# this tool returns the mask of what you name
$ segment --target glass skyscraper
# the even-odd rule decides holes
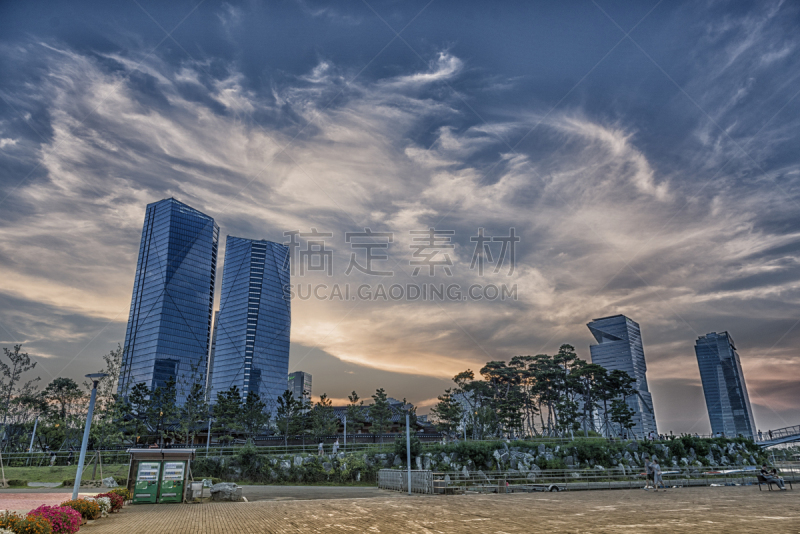
[[[609,371],[618,370],[627,372],[635,381],[636,394],[625,400],[634,413],[633,418],[634,425],[632,431],[639,437],[645,436],[651,431],[657,433],[652,397],[648,389],[646,374],[646,365],[639,324],[624,315],[617,315],[593,320],[587,325],[598,344],[590,346],[592,363],[600,365]]]
[[[218,394],[236,384],[245,398],[249,392],[257,393],[273,410],[277,399],[287,388],[290,333],[290,300],[284,297],[284,288],[290,281],[289,249],[284,245],[263,240],[253,240],[229,236],[226,240],[225,262],[223,273],[220,307],[216,321],[214,348],[211,361],[210,400],[214,403]]]
[[[182,403],[193,382],[204,383],[210,341],[219,229],[212,218],[174,199],[170,198],[147,205],[138,258],[118,389],[118,394],[127,395],[135,384],[144,383],[151,389],[165,384],[171,378],[176,380],[178,387],[178,402]]]
[[[299,371],[288,374],[288,390],[292,392],[294,396],[297,400],[303,400],[310,401],[312,394],[312,376],[308,373]]]
[[[713,434],[723,433],[727,436],[742,436],[755,439],[755,424],[752,410],[739,357],[732,338],[727,332],[718,333],[712,332],[697,339],[695,347],[703,388]]]

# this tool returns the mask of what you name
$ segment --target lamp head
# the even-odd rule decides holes
[[[91,373],[84,376],[91,379],[92,380],[99,380],[105,377],[110,376],[106,373]]]

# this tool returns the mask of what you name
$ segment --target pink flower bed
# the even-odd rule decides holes
[[[42,505],[28,513],[28,516],[35,515],[48,519],[52,525],[52,534],[73,534],[78,532],[82,521],[81,514],[71,508],[66,507]]]

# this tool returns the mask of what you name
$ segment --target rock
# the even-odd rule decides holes
[[[713,453],[709,452],[705,457],[709,462],[710,465],[714,465],[717,463],[714,457]]]
[[[396,455],[393,462],[393,466],[397,467],[403,465],[403,461],[401,459],[399,455]]]
[[[689,460],[688,459],[684,457],[685,458],[681,458],[680,462],[685,466],[689,464]]]
[[[108,477],[103,479],[102,478],[102,482],[105,487],[109,488],[113,488],[118,487],[118,485],[113,477]]]
[[[422,458],[419,456],[418,455],[415,459],[416,469],[418,470],[422,470]]]
[[[449,485],[451,481],[450,477],[446,473],[444,480],[446,486],[450,486]]]
[[[538,454],[541,455],[545,454],[546,450],[546,448],[544,444],[540,444],[538,447]]]
[[[303,465],[303,458],[300,456],[295,456],[294,459],[294,465],[295,467],[299,467]]]
[[[541,470],[536,464],[532,464],[534,465],[531,465],[531,470],[534,474],[538,475],[541,474]]]
[[[423,469],[428,470],[432,469],[431,468],[431,457],[427,455],[423,457]]]
[[[619,462],[615,459],[612,459],[611,462],[613,466],[617,466]]]
[[[726,466],[730,465],[730,461],[728,457],[723,455],[720,460],[721,465]]]
[[[694,448],[690,448],[688,454],[689,458],[693,459],[696,458],[696,452]]]
[[[626,451],[624,454],[623,458],[629,463],[633,461],[633,457],[629,451]]]
[[[289,470],[291,466],[291,463],[287,460],[281,460],[280,463],[280,468],[284,470]]]
[[[322,467],[323,465],[323,470],[327,472],[332,470],[332,464],[329,462],[323,462]]]
[[[596,465],[593,467],[597,470],[604,470],[606,469],[602,466],[600,465]]]
[[[545,453],[545,458],[547,461],[551,461],[555,458],[554,457],[553,453],[548,451],[548,452]]]
[[[359,471],[356,476],[356,481],[360,481],[361,479],[361,472]]]
[[[242,488],[234,483],[219,483],[212,486],[210,490],[212,501],[223,501],[238,502],[242,500]]]
[[[445,454],[443,454],[442,457],[442,463],[445,465],[449,465],[451,460],[450,461],[450,457]],[[497,452],[496,450],[495,453]]]
[[[638,451],[638,442],[634,441],[633,441],[629,443],[628,443],[627,447],[631,452]]]
[[[488,478],[483,471],[479,470],[478,470],[475,476],[479,479],[484,481],[488,481]]]
[[[575,463],[574,458],[574,457],[570,455],[566,457],[565,462],[566,466],[569,467],[573,467]]]
[[[464,466],[462,470],[462,474],[466,477],[469,477],[470,475],[469,469],[465,466]]]

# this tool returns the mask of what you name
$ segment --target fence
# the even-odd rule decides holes
[[[472,492],[487,493],[546,490],[553,486],[558,490],[618,489],[641,488],[645,483],[645,475],[637,470],[632,473],[624,474],[616,470],[587,469],[589,470],[544,470],[536,472],[503,471],[489,472],[473,471],[433,472],[432,477],[434,485],[457,489],[461,492]],[[758,470],[750,466],[728,466],[717,470],[708,467],[703,471],[688,469],[664,472],[662,476],[665,485],[683,487],[721,485],[756,484]],[[794,483],[800,480],[800,468],[789,464],[780,465],[780,475]]]
[[[408,491],[408,470],[381,469],[378,473],[378,488],[404,492]],[[411,470],[411,489],[412,493],[433,494],[433,473],[428,470]]]

